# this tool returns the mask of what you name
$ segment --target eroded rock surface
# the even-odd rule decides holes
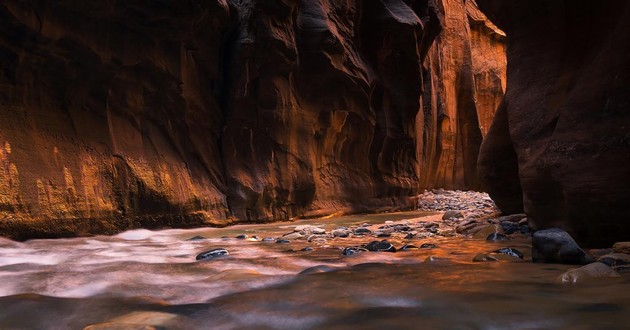
[[[478,0],[481,9],[510,36],[508,48],[508,84],[504,105],[496,119],[482,148],[479,167],[488,185],[488,190],[498,206],[505,212],[517,212],[522,203],[533,229],[559,227],[565,229],[583,246],[609,246],[616,241],[630,238],[630,122],[630,46],[630,3],[623,1],[587,2],[577,4],[569,1],[518,1]]]
[[[412,197],[425,187],[472,188],[478,186],[474,162],[482,138],[504,90],[504,37],[470,2],[438,0],[406,2],[399,0],[359,1],[317,1],[255,0],[80,2],[75,1],[9,0],[0,3],[0,200],[0,233],[16,238],[47,237],[109,233],[135,227],[178,227],[237,222],[277,220],[333,213],[415,206]]]

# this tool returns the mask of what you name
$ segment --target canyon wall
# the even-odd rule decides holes
[[[113,233],[130,228],[182,227],[279,220],[344,212],[388,210],[415,206],[413,197],[424,188],[478,188],[475,163],[479,146],[503,93],[505,81],[504,35],[482,15],[472,1],[454,0],[401,1],[263,0],[161,1],[82,1],[6,0],[0,7],[0,233],[17,239]]]
[[[504,211],[514,212],[524,208],[533,229],[556,227],[565,228],[581,243],[587,246],[608,246],[618,240],[627,240],[630,235],[630,81],[630,2],[617,0],[598,2],[551,0],[528,1],[478,0],[481,9],[508,34],[508,83],[505,100],[482,147],[479,163],[480,172],[492,197]]]

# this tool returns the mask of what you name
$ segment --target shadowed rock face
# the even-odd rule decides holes
[[[481,152],[480,167],[493,197],[501,208],[514,206],[523,203],[531,225],[538,229],[561,227],[570,232],[579,243],[589,246],[608,245],[617,240],[627,239],[630,235],[630,98],[630,4],[626,1],[582,2],[578,5],[570,1],[510,1],[478,0],[479,5],[510,37],[508,51],[508,86],[504,104],[506,115],[495,121]],[[501,192],[505,185],[512,187],[510,193]],[[523,193],[516,193],[520,184]]]
[[[352,211],[410,207],[419,190],[432,187],[461,188],[477,187],[474,161],[481,139],[503,93],[505,66],[503,35],[471,4],[460,0],[300,1],[279,0],[147,1],[30,1],[6,0],[0,6],[0,230],[2,234],[16,238],[65,236],[115,232],[133,227],[179,227],[249,221],[265,221]]]

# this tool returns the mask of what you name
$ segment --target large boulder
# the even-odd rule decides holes
[[[541,0],[531,1],[478,0],[479,7],[508,35],[508,84],[503,106],[481,148],[479,167],[488,190],[498,206],[506,212],[515,212],[522,203],[533,229],[558,227],[566,229],[581,244],[592,247],[609,246],[614,242],[630,237],[630,132],[630,28],[630,2],[617,0],[600,2],[590,1]]]

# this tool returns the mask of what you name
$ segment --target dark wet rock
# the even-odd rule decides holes
[[[357,254],[362,252],[366,252],[369,251],[365,248],[361,247],[346,247],[342,252],[343,255],[352,255]]]
[[[308,243],[309,242],[313,242],[323,244],[327,242],[327,239],[321,236],[317,235],[312,235],[307,238]]]
[[[376,252],[396,252],[396,248],[389,242],[387,240],[384,240],[380,241],[373,241],[367,244],[366,247],[369,251]]]
[[[407,244],[403,246],[400,249],[400,251],[417,250],[418,248],[417,246],[409,244]]]
[[[601,262],[609,266],[614,268],[615,267],[621,266],[630,265],[630,254],[620,253],[611,253],[602,256],[597,259],[598,262]]]
[[[502,234],[497,233],[493,233],[489,235],[486,238],[487,241],[507,241],[508,239],[508,237]]]
[[[299,273],[301,275],[305,275],[312,274],[329,272],[337,270],[338,268],[326,265],[319,265],[317,266],[311,267],[304,270]]]
[[[405,237],[405,239],[412,239],[417,235],[414,233],[408,233]]]
[[[455,219],[464,218],[464,216],[462,212],[460,211],[452,211],[452,210],[444,213],[444,214],[442,217],[443,220],[451,219]]]
[[[559,276],[558,280],[563,283],[575,283],[582,282],[589,279],[602,278],[608,278],[619,277],[620,275],[614,270],[609,266],[603,263],[599,262],[594,262],[587,265],[583,266],[579,268],[572,269],[566,272]]]
[[[245,234],[242,234],[238,235],[234,238],[239,239],[247,239],[248,237],[249,236]]]
[[[412,230],[412,228],[407,225],[399,224],[392,227],[395,232],[407,232]]]
[[[519,226],[519,230],[521,234],[525,234],[526,235],[530,233],[531,233],[531,229],[530,229],[529,225],[526,224],[524,225]]]
[[[513,248],[502,248],[492,252],[497,253],[504,254],[508,255],[522,259],[524,258],[523,254],[519,251]]]
[[[370,229],[363,227],[359,227],[354,230],[354,234],[357,235],[361,235],[372,234],[372,231]]]
[[[514,222],[508,221],[501,221],[500,223],[501,227],[506,235],[510,235],[515,233],[520,232],[520,228],[519,224]]]
[[[379,238],[391,237],[392,234],[389,232],[375,232],[375,236]]]
[[[186,241],[190,241],[205,240],[206,238],[202,236],[196,236],[192,237],[186,240]]]
[[[630,254],[630,242],[618,242],[614,244],[613,247],[614,252],[619,253],[623,253]]]
[[[594,260],[584,252],[566,231],[556,228],[541,230],[534,232],[532,240],[532,256],[533,262],[542,263],[580,264],[588,264]]]
[[[214,259],[225,256],[229,255],[229,251],[223,248],[215,248],[210,250],[200,253],[196,256],[196,260],[205,260]]]
[[[432,243],[424,243],[419,247],[422,249],[432,249],[437,248],[437,245],[436,245]]]
[[[308,252],[315,250],[311,247],[305,247],[303,248],[299,251]]]
[[[287,244],[291,243],[290,240],[284,239],[278,239],[274,242],[277,244]]]

